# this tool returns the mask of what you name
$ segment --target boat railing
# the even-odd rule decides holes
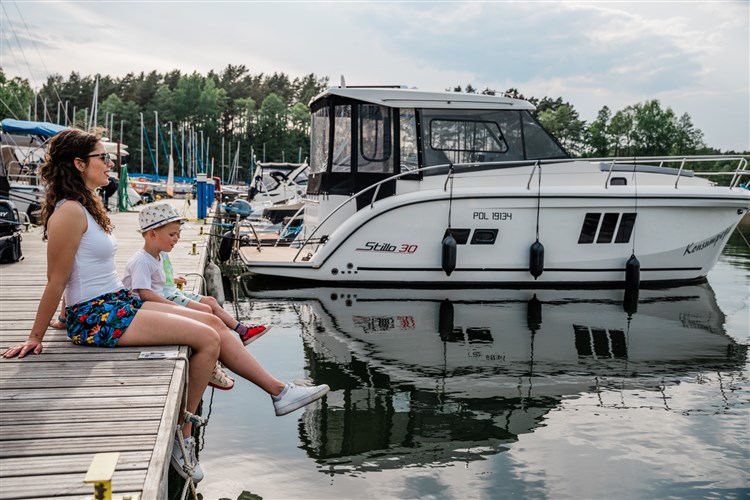
[[[658,162],[657,168],[665,167],[665,164],[680,162],[679,164],[674,187],[677,188],[686,163],[700,163],[720,161],[737,161],[738,165],[733,171],[715,172],[692,172],[696,175],[704,176],[724,176],[733,175],[728,187],[733,188],[738,186],[741,177],[745,175],[750,175],[750,171],[747,170],[747,157],[740,155],[714,155],[704,156],[694,155],[696,156],[638,157],[630,157],[579,159],[594,162],[604,162],[610,164],[604,188],[608,188],[611,175],[615,165],[633,165],[634,167],[640,164],[649,164]]]
[[[335,214],[345,206],[363,194],[374,189],[372,200],[370,206],[372,208],[379,192],[380,186],[384,184],[398,179],[402,177],[430,170],[449,168],[449,176],[452,171],[451,164],[440,164],[406,171],[396,174],[369,186],[352,195],[340,204],[325,217],[313,230],[310,234],[300,246],[292,261],[295,262],[304,249],[312,240],[317,231]]]
[[[658,162],[661,168],[667,163],[680,162],[680,167],[676,177],[678,182],[685,163],[698,162],[727,161],[739,161],[738,166],[734,171],[720,172],[715,175],[733,175],[730,185],[730,189],[736,187],[741,177],[750,173],[747,169],[747,157],[740,155],[720,155],[702,156],[665,156],[631,157],[575,158],[522,160],[491,162],[449,163],[418,168],[401,172],[371,185],[350,196],[327,215],[313,230],[300,246],[292,261],[295,262],[305,247],[313,241],[313,237],[321,227],[345,206],[370,190],[374,190],[370,205],[372,209],[382,185],[403,177],[438,169],[448,169],[443,189],[447,190],[448,181],[454,175],[456,167],[489,166],[533,166],[527,185],[528,190],[535,172],[546,164],[570,163],[583,161],[593,163],[610,163],[605,189],[608,187],[611,173],[615,165],[629,164],[635,167],[639,164],[644,164]]]

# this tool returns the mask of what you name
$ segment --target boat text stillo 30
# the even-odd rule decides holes
[[[641,281],[679,283],[703,278],[715,263],[732,231],[750,208],[750,191],[739,186],[740,176],[746,174],[747,159],[741,156],[575,159],[533,118],[531,103],[503,97],[403,89],[331,88],[312,100],[311,158],[302,232],[292,247],[244,247],[239,253],[247,269],[254,275],[340,283],[392,283],[433,286],[478,285],[583,285],[624,283],[628,261],[636,263]],[[718,186],[689,169],[713,161],[731,162],[736,166],[729,187]]]

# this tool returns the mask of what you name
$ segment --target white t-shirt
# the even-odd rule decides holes
[[[123,283],[126,288],[134,290],[134,294],[138,295],[136,290],[141,289],[147,289],[163,296],[166,279],[165,272],[162,263],[143,249],[139,249],[127,262]]]
[[[108,234],[100,227],[88,211],[84,208],[87,221],[87,229],[83,234],[74,261],[70,276],[64,292],[66,305],[71,306],[94,298],[107,293],[117,292],[124,287],[117,274],[115,262],[115,255],[117,248],[117,242],[114,234]],[[56,208],[60,206],[68,200],[61,200],[57,203]]]

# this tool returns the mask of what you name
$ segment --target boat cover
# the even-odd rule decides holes
[[[37,135],[47,138],[51,137],[61,131],[70,128],[68,127],[47,122],[27,121],[19,120],[7,118],[2,120],[0,123],[4,132],[9,133]]]

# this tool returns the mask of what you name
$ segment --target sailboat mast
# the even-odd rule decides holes
[[[140,158],[140,173],[143,174],[144,160],[144,149],[143,138],[145,131],[144,124],[143,113],[140,113]]]
[[[159,173],[158,169],[159,151],[158,116],[158,111],[154,111],[155,119],[155,163],[156,161],[155,169],[157,177]]]

